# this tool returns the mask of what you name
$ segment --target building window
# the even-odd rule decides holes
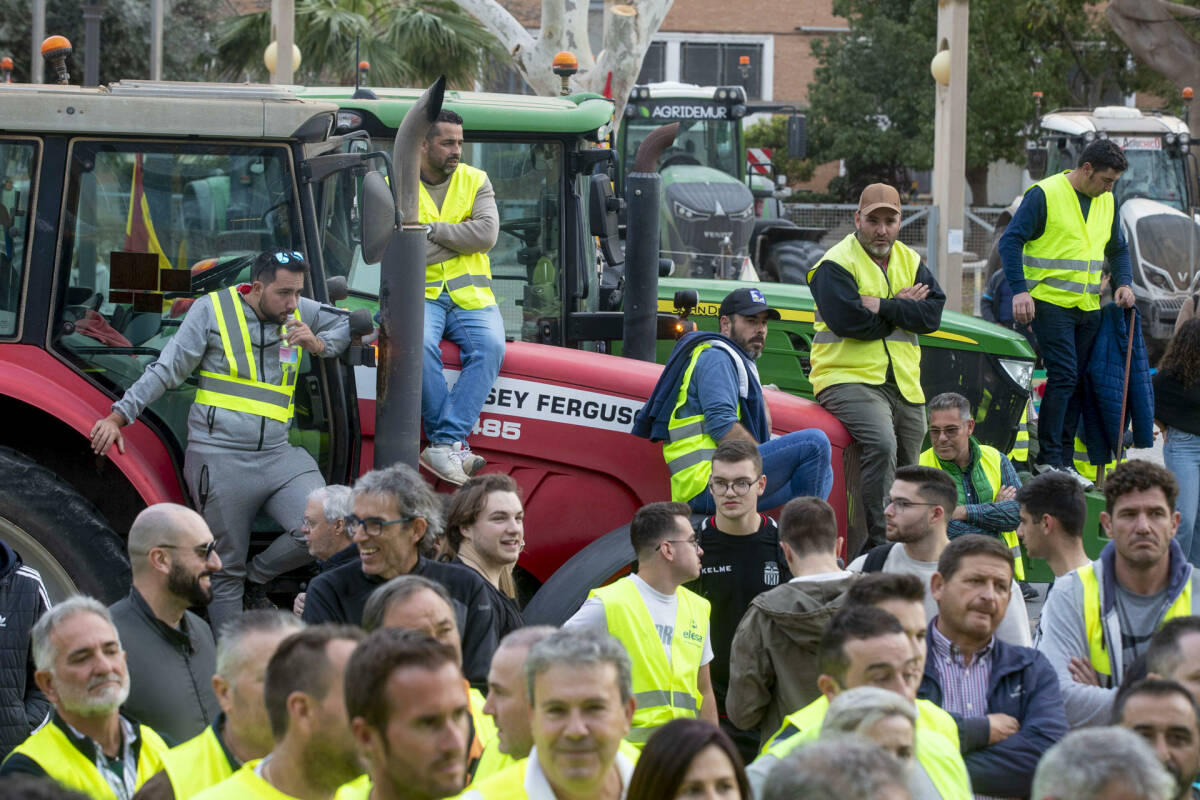
[[[667,43],[660,41],[654,41],[650,45],[645,55],[640,72],[637,79],[637,84],[647,84],[666,80],[666,69]]]
[[[769,35],[716,34],[659,32],[647,50],[637,82],[641,84],[662,81],[678,81],[703,86],[742,85],[749,100],[773,100],[773,79],[774,39]],[[744,75],[740,61],[743,56],[749,59]]]
[[[704,86],[713,85],[742,85],[749,100],[762,100],[762,69],[763,45],[746,43],[682,42],[680,46],[680,72],[682,81]],[[740,64],[742,57],[749,59],[744,71]]]

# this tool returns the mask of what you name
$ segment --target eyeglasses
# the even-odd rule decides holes
[[[731,488],[736,496],[744,496],[757,481],[753,481],[745,479],[737,479],[731,482],[723,479],[713,478],[710,481],[710,487],[713,494],[716,495],[726,494]]]
[[[674,543],[683,543],[690,544],[698,550],[700,546],[698,536],[693,536],[687,539],[669,539],[662,542],[659,544]]]
[[[896,498],[884,497],[884,506],[885,510],[889,506],[894,506],[897,511],[903,512],[914,506],[933,506],[940,505],[939,503],[915,502],[902,498]]]
[[[273,256],[276,262],[280,264],[286,264],[295,261],[304,263],[305,259],[303,254],[297,251],[286,252],[282,251],[278,251],[273,254]]]
[[[154,545],[151,549],[159,548],[172,549],[190,549],[201,559],[207,561],[215,551],[217,544],[214,538],[205,544],[193,546],[166,544],[160,544]]]
[[[929,428],[929,433],[931,440],[943,437],[946,438],[953,438],[957,437],[962,429],[960,426],[950,426],[952,427],[940,428]]]
[[[377,537],[381,535],[384,527],[389,525],[413,522],[418,517],[411,515],[404,515],[394,520],[383,520],[379,518],[373,518],[363,519],[353,514],[345,518],[348,531],[356,531],[361,527],[368,536]]]

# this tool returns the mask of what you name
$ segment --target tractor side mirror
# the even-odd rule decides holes
[[[1031,179],[1035,181],[1040,180],[1044,177],[1047,169],[1048,157],[1046,150],[1040,147],[1027,147],[1026,151],[1027,163],[1027,169],[1030,175]]]
[[[788,117],[787,134],[788,154],[791,159],[802,159],[806,157],[806,116],[802,114],[793,114]]]
[[[606,173],[595,173],[590,176],[589,199],[589,219],[591,234],[599,238],[602,253],[606,263],[613,266],[624,263],[624,255],[620,242],[618,224],[618,213],[622,201],[614,195],[609,177]]]
[[[376,264],[380,262],[396,227],[396,201],[389,185],[381,172],[375,170],[367,172],[363,180],[362,241],[362,257],[367,264]]]

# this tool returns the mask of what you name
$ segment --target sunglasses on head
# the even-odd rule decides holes
[[[282,251],[278,251],[273,254],[274,259],[280,264],[286,264],[295,261],[303,263],[305,259],[303,254],[297,251],[286,252]]]

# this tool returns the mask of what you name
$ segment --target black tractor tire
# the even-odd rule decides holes
[[[771,276],[780,282],[799,285],[807,285],[807,273],[820,259],[826,250],[815,242],[803,240],[785,240],[774,243],[765,256],[762,274]]]
[[[16,450],[0,446],[0,525],[0,539],[20,555],[24,563],[40,572],[53,603],[72,593],[88,594],[108,605],[128,594],[131,581],[130,567],[123,542],[114,532],[97,508],[57,475]]]
[[[590,543],[571,558],[549,577],[521,612],[527,625],[541,624],[559,626],[578,610],[591,590],[603,585],[626,570],[636,560],[629,536],[629,526],[625,525],[607,533]]]

